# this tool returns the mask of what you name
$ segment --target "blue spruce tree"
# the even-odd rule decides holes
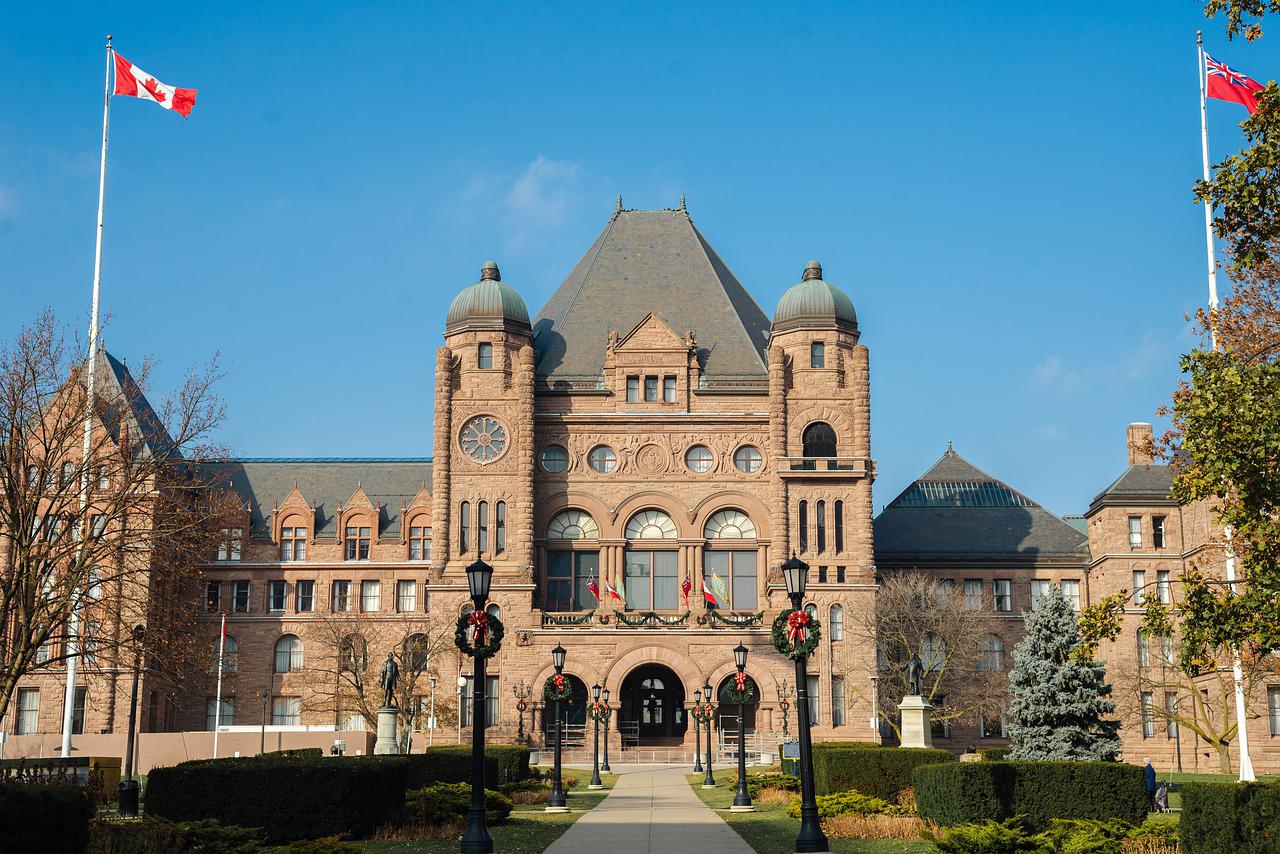
[[[1009,708],[1010,760],[1033,760],[1115,761],[1120,753],[1119,722],[1102,717],[1114,713],[1115,703],[1107,699],[1112,689],[1105,681],[1105,666],[1093,660],[1078,660],[1078,624],[1073,610],[1059,589],[1052,586],[1026,618],[1024,638],[1015,647],[1009,681],[1011,702]]]

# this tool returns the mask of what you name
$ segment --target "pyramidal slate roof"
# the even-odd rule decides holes
[[[1160,463],[1130,465],[1122,474],[1097,496],[1093,500],[1090,506],[1090,513],[1105,504],[1122,504],[1134,502],[1164,504],[1176,504],[1171,495],[1173,480],[1173,471],[1169,465]]]
[[[601,375],[610,331],[626,336],[649,312],[654,312],[678,334],[694,331],[701,366],[707,379],[758,381],[767,376],[766,348],[771,321],[693,224],[684,207],[674,210],[643,211],[619,210],[533,321],[538,377],[555,384],[560,380],[575,385],[596,380]]]
[[[1087,535],[1018,491],[981,470],[954,452],[950,445],[943,457],[888,505],[874,521],[874,542],[878,561],[898,563],[915,556],[932,560],[941,558],[1078,557],[1087,556]]]

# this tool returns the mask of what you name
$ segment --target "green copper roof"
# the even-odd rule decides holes
[[[803,280],[786,291],[779,302],[773,321],[773,331],[777,332],[799,327],[835,325],[857,332],[857,318],[853,303],[849,296],[838,287],[823,280],[821,265],[816,261],[810,261],[804,270]]]
[[[517,291],[500,281],[500,275],[496,263],[489,261],[482,267],[482,280],[462,290],[452,302],[447,314],[446,331],[457,331],[458,327],[465,325],[499,326],[506,322],[516,323],[528,327],[530,323],[527,309],[523,300]]]

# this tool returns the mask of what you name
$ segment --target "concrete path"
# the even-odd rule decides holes
[[[696,796],[685,778],[687,768],[666,766],[620,769],[618,780],[607,798],[572,825],[568,831],[547,849],[547,854],[680,854],[685,851],[703,854],[753,854],[753,850],[713,811]]]

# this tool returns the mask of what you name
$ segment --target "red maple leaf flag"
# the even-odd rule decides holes
[[[164,108],[178,113],[184,117],[188,117],[196,102],[197,90],[170,86],[159,81],[133,64],[118,53],[114,53],[115,69],[115,85],[114,94],[134,97],[155,102]]]
[[[1257,93],[1265,87],[1251,78],[1232,69],[1211,57],[1204,53],[1206,80],[1206,97],[1239,103],[1245,106],[1251,115],[1257,111]]]
[[[715,594],[709,589],[705,575],[701,579],[702,594],[703,593],[705,602],[715,606],[718,604]]]

